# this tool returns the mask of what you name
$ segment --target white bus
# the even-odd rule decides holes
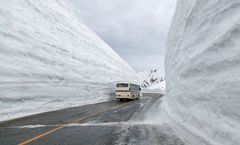
[[[116,86],[116,91],[115,89],[116,94],[116,98],[120,100],[129,99],[133,100],[138,99],[142,96],[141,89],[140,85],[139,85],[132,83],[128,83],[122,82],[124,83],[117,83]]]

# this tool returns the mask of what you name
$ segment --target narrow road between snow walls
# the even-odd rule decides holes
[[[161,104],[164,100],[164,96],[143,96],[140,100],[134,101],[125,101],[121,102],[116,100],[66,109],[50,112],[35,115],[0,123],[0,143],[6,145],[12,144],[25,145],[29,144],[34,145],[41,145],[39,144],[50,145],[54,144],[61,145],[77,145],[81,144],[88,145],[121,145],[125,144],[136,145],[185,145],[192,144],[190,140],[194,139],[195,143],[205,145],[207,144],[199,138],[197,143],[196,138],[192,139],[194,135],[186,131],[175,123],[170,122]],[[185,136],[182,136],[183,130]],[[162,111],[158,112],[160,108]]]

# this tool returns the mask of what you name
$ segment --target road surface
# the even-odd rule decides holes
[[[185,141],[176,135],[170,126],[166,125],[155,125],[151,123],[142,122],[146,116],[144,114],[150,110],[154,109],[154,105],[160,105],[162,97],[144,97],[139,100],[135,101],[126,102],[112,101],[66,109],[30,116],[6,122],[0,123],[0,145],[15,145],[17,144],[22,145],[28,144],[33,145],[156,145],[186,145]]]

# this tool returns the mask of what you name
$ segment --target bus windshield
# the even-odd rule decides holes
[[[129,87],[128,84],[124,83],[120,83],[120,84],[115,85],[118,87]]]

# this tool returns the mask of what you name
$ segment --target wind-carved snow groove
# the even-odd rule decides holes
[[[204,138],[208,140],[212,143],[226,145],[239,144],[240,136],[238,124],[240,124],[240,111],[236,111],[240,109],[239,98],[240,91],[238,86],[240,82],[240,48],[239,50],[240,42],[240,4],[239,0],[227,0],[215,1],[199,0],[193,1],[189,0],[183,1],[179,0],[176,12],[171,29],[169,33],[167,44],[167,51],[165,64],[166,68],[167,96],[169,107],[169,113],[181,124],[188,127],[192,131],[200,136],[205,136]]]

